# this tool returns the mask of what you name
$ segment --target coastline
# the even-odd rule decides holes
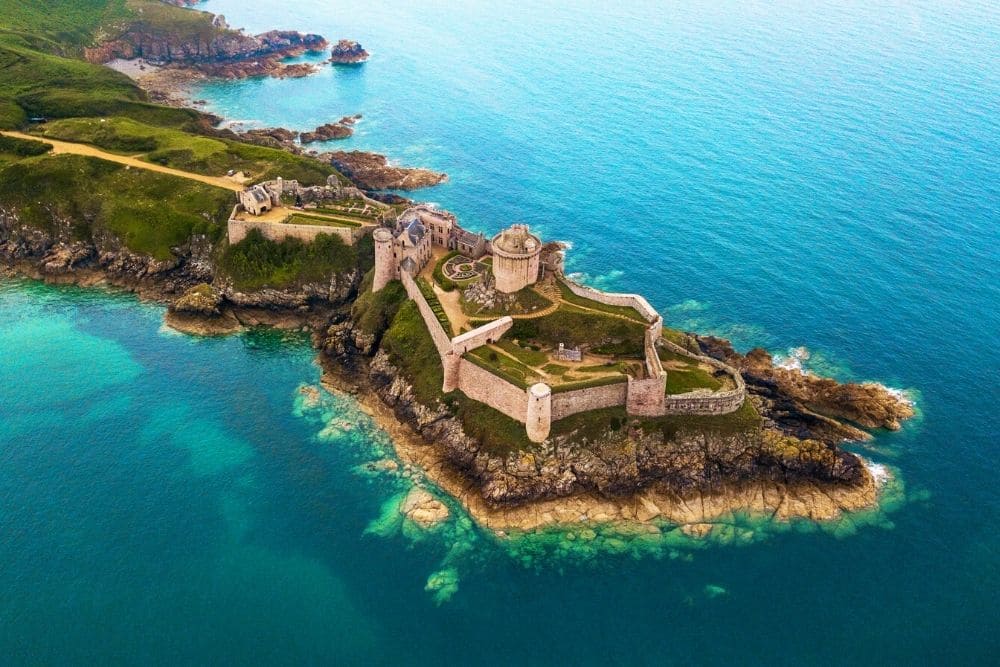
[[[682,496],[662,490],[652,489],[620,498],[607,498],[588,493],[527,503],[519,506],[493,507],[486,503],[479,488],[452,465],[441,450],[426,442],[410,425],[399,419],[373,388],[321,356],[322,384],[328,391],[351,395],[377,425],[388,433],[398,456],[404,463],[421,468],[429,480],[459,502],[478,525],[501,537],[512,531],[529,532],[552,528],[578,527],[582,524],[621,524],[638,528],[640,532],[660,533],[658,526],[665,522],[678,526],[691,537],[704,537],[719,523],[738,512],[785,522],[795,519],[806,519],[818,522],[836,521],[848,513],[877,509],[881,490],[889,480],[885,478],[878,480],[866,469],[865,483],[855,488],[831,484],[783,484],[765,481],[726,486],[711,493],[698,493]]]

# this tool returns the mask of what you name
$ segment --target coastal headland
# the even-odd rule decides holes
[[[452,215],[376,191],[433,185],[443,174],[398,172],[385,160],[349,153],[311,155],[281,132],[242,134],[218,128],[219,119],[188,108],[159,105],[132,80],[97,63],[139,58],[177,73],[194,69],[206,76],[274,76],[287,56],[328,47],[324,37],[274,31],[253,37],[229,28],[223,19],[160,2],[132,0],[109,4],[80,24],[70,47],[51,39],[65,27],[17,3],[2,3],[17,30],[37,35],[30,43],[11,33],[0,34],[0,257],[5,272],[54,282],[115,285],[168,304],[168,324],[199,335],[221,334],[261,325],[310,330],[332,387],[354,392],[392,435],[400,458],[425,470],[428,477],[463,504],[481,525],[497,532],[585,522],[675,523],[696,535],[712,531],[711,523],[735,511],[824,521],[877,505],[882,475],[841,443],[868,438],[871,429],[898,429],[913,407],[878,384],[842,383],[779,367],[764,349],[739,354],[724,340],[673,330],[638,295],[608,295],[571,282],[562,272],[563,246],[542,240],[517,224],[489,238],[463,229]],[[322,136],[344,133],[331,126]]]

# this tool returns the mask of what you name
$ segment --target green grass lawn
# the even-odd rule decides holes
[[[293,213],[285,222],[289,224],[311,225],[326,226],[349,228],[357,228],[362,227],[360,223],[348,220],[335,219],[309,215],[300,213]]]
[[[538,375],[532,368],[493,349],[488,346],[484,346],[468,352],[465,358],[473,363],[521,388],[526,388],[538,380]]]
[[[610,305],[582,297],[572,292],[569,288],[563,281],[559,280],[558,283],[562,298],[566,302],[587,308],[625,317],[641,323],[647,323],[647,321],[638,311],[631,307]]]
[[[89,240],[99,231],[106,231],[121,239],[129,249],[161,259],[172,258],[171,247],[185,244],[193,234],[204,234],[214,241],[222,238],[232,201],[232,192],[183,178],[141,170],[127,170],[121,165],[90,157],[72,155],[44,156],[23,159],[6,167],[0,173],[0,202],[17,210],[23,222],[55,233],[67,220],[72,222],[74,236],[81,240]]]
[[[603,315],[599,313],[583,310],[571,305],[563,304],[555,312],[541,317],[528,319],[517,319],[506,337],[519,339],[524,342],[534,342],[543,347],[557,348],[560,342],[569,347],[588,345],[595,353],[631,357],[641,357],[643,352],[645,328],[642,323]]]
[[[345,200],[344,205],[336,205],[330,204],[310,210],[316,213],[353,218],[367,222],[373,222],[379,219],[382,212],[369,204],[369,213],[363,215],[358,209],[363,208],[366,203],[362,200]]]
[[[668,395],[681,394],[697,389],[709,389],[714,391],[722,388],[722,383],[704,370],[696,366],[685,370],[671,369],[667,370],[666,392]]]
[[[545,352],[522,345],[515,341],[505,337],[495,343],[501,349],[510,354],[526,365],[534,367],[539,367],[547,363],[549,358]]]
[[[487,317],[494,318],[506,315],[529,314],[536,311],[543,310],[552,305],[551,301],[531,287],[527,287],[514,294],[514,302],[508,306],[499,306],[492,308],[485,308],[477,304],[468,302],[463,297],[461,301],[463,310],[467,315],[474,317]]]

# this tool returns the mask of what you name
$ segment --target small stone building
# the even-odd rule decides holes
[[[280,192],[276,192],[263,185],[256,185],[242,191],[238,195],[239,204],[250,214],[257,216],[280,206]]]

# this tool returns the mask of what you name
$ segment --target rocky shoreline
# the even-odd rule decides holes
[[[362,189],[371,190],[413,190],[437,185],[448,180],[446,174],[423,168],[410,168],[391,165],[387,157],[380,154],[360,151],[339,151],[330,153],[323,153],[316,157],[329,162]]]
[[[594,492],[578,491],[565,496],[545,497],[515,504],[491,503],[485,498],[479,485],[449,457],[449,451],[427,441],[427,424],[400,415],[401,402],[367,379],[365,369],[355,364],[344,365],[323,356],[323,383],[327,390],[351,394],[381,428],[389,433],[397,454],[404,464],[419,467],[427,478],[460,503],[479,525],[502,537],[512,532],[529,532],[552,528],[584,527],[588,524],[615,523],[621,530],[660,534],[663,522],[679,526],[689,537],[706,538],[718,524],[730,522],[734,513],[742,513],[779,520],[806,519],[814,521],[834,521],[849,513],[875,509],[884,480],[877,480],[866,467],[861,468],[857,483],[852,485],[802,480],[765,480],[723,483],[711,489],[694,489],[679,494],[662,485],[611,496]]]

